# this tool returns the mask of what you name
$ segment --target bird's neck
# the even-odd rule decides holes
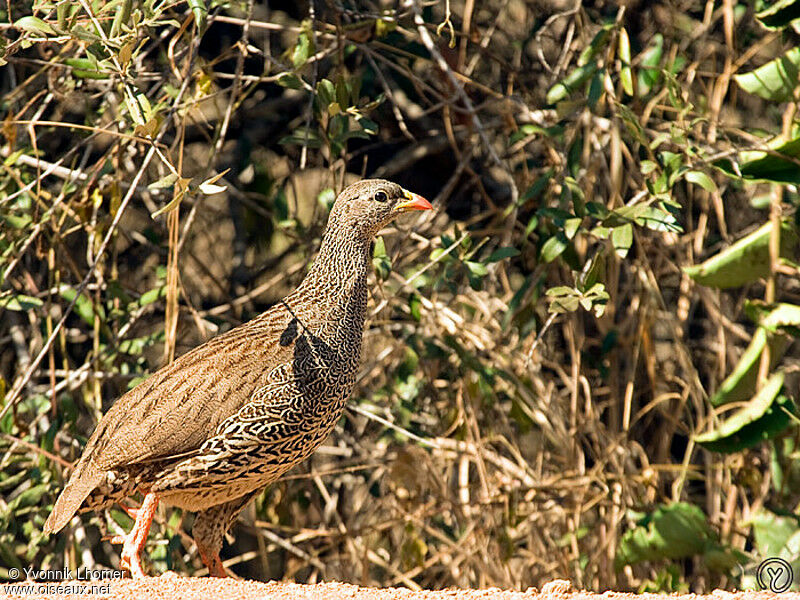
[[[343,298],[352,293],[354,287],[366,286],[366,280],[370,263],[370,241],[352,231],[343,231],[341,227],[333,228],[329,227],[325,234],[318,254],[301,287],[309,286],[328,299]]]
[[[349,372],[355,372],[360,361],[361,342],[366,315],[368,291],[367,278],[370,262],[370,243],[368,239],[361,239],[351,231],[343,233],[329,228],[325,235],[319,252],[309,272],[294,294],[287,299],[288,304],[297,304],[311,308],[306,313],[308,320],[305,324],[310,332],[340,355],[337,364]]]

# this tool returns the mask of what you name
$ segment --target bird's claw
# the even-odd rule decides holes
[[[145,498],[141,508],[136,510],[136,520],[129,534],[113,536],[110,540],[111,544],[118,543],[123,545],[120,561],[121,568],[130,571],[132,578],[137,579],[145,577],[141,562],[140,555],[143,549],[155,511],[158,501],[156,494],[148,493]]]
[[[108,541],[112,544],[123,544],[120,560],[120,567],[130,572],[133,579],[143,578],[145,576],[139,555],[140,548],[136,537],[132,532],[131,534],[114,536]]]
[[[209,576],[220,578],[227,578],[228,574],[219,556],[218,552],[211,552],[196,542],[199,553],[202,561],[208,569]]]

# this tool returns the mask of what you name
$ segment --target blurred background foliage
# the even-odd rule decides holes
[[[323,1],[10,0],[1,4],[0,337],[0,578],[12,567],[115,566],[119,553],[103,536],[131,523],[121,511],[83,517],[57,536],[43,537],[40,527],[95,424],[114,399],[173,357],[270,307],[303,278],[338,190],[362,176],[386,177],[434,201],[435,214],[406,219],[377,240],[364,365],[350,406],[330,439],[311,459],[264,493],[241,518],[222,555],[233,572],[252,579],[341,580],[375,586],[528,588],[560,576],[588,589],[674,590],[754,587],[756,566],[767,556],[781,556],[800,568],[800,431],[796,412],[800,286],[796,257],[800,170],[798,1],[758,2],[667,0],[618,3],[563,0]],[[159,513],[147,546],[150,570],[203,574],[188,531],[192,518],[165,506]]]

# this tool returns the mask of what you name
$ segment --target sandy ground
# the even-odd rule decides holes
[[[531,589],[524,592],[505,591],[497,589],[475,590],[412,591],[404,588],[376,589],[341,583],[327,583],[314,585],[274,582],[266,583],[223,579],[165,576],[133,581],[128,579],[103,583],[76,581],[41,584],[31,582],[18,584],[25,589],[10,585],[0,586],[0,595],[10,598],[28,599],[37,598],[80,598],[149,599],[180,600],[185,599],[248,600],[267,599],[271,600],[298,599],[331,600],[474,600],[482,599],[515,600],[557,600],[561,598],[572,600],[653,600],[659,599],[680,600],[756,600],[800,598],[800,594],[775,594],[767,592],[729,592],[717,590],[705,596],[692,594],[678,595],[645,594],[641,595],[613,592],[598,594],[573,590],[567,581],[554,581],[547,584],[541,590]],[[67,586],[97,586],[78,594]]]

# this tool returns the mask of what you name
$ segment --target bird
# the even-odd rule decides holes
[[[144,497],[138,509],[128,509],[135,522],[129,533],[110,539],[123,545],[119,564],[135,578],[145,577],[140,557],[159,501],[197,514],[191,530],[198,553],[212,577],[228,576],[219,556],[225,534],[242,509],[254,497],[293,466],[310,456],[334,428],[354,387],[359,366],[368,299],[368,274],[371,268],[371,243],[379,231],[403,213],[433,208],[425,198],[383,179],[364,179],[345,188],[333,203],[317,256],[299,286],[285,298],[251,320],[201,344],[160,369],[116,401],[98,423],[44,525],[44,534],[59,532],[78,512],[102,510],[138,493]]]

